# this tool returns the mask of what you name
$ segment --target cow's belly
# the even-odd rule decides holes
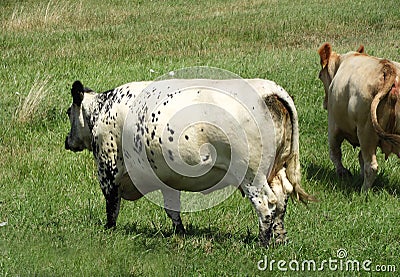
[[[122,198],[133,201],[138,199],[150,192],[157,190],[163,189],[163,186],[172,188],[180,191],[199,192],[208,193],[220,189],[222,189],[230,185],[239,187],[241,179],[229,174],[225,169],[216,167],[214,167],[202,176],[195,177],[191,177],[180,175],[172,171],[168,173],[158,177],[159,182],[151,182],[149,178],[149,182],[135,183],[135,185],[127,173],[125,177],[123,177],[119,185],[119,192]]]
[[[173,174],[162,180],[165,184],[177,190],[183,191],[198,192],[211,191],[224,188],[229,185],[239,185],[237,181],[232,178],[232,176],[228,176],[226,171],[219,168],[214,167],[205,174],[201,176],[195,177],[181,176],[183,175]]]
[[[134,201],[141,198],[143,195],[133,184],[133,183],[129,175],[126,172],[119,182],[118,186],[119,190],[119,194],[123,199],[128,200]]]

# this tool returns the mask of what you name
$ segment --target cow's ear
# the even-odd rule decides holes
[[[358,53],[363,54],[365,53],[364,45],[360,45],[358,49],[357,50]]]
[[[72,86],[71,90],[71,94],[73,98],[73,103],[79,106],[80,106],[83,100],[84,94],[84,88],[81,82],[79,81],[75,81]]]
[[[329,59],[331,55],[332,51],[332,48],[330,44],[329,43],[325,43],[319,48],[318,52],[320,56],[320,61],[322,68],[324,68],[328,65]]]

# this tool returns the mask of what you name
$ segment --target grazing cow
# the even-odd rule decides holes
[[[343,166],[342,161],[341,144],[345,138],[353,147],[360,146],[359,159],[361,176],[364,178],[361,190],[367,192],[374,182],[378,168],[376,157],[376,150],[378,146],[382,149],[386,159],[392,152],[400,157],[400,130],[397,124],[398,120],[398,106],[399,88],[398,70],[395,64],[387,60],[365,55],[363,46],[356,52],[350,52],[342,55],[332,51],[332,47],[328,42],[319,47],[320,62],[322,67],[319,76],[324,86],[325,92],[324,106],[328,112],[328,136],[330,151],[330,157],[336,168],[338,176],[351,176],[350,172]]]
[[[228,118],[222,117],[225,133],[218,132],[213,124],[199,124],[191,125],[178,136],[174,133],[175,127],[169,120],[169,116],[189,103],[210,103],[209,107],[223,104],[218,95],[210,93],[205,87],[236,88],[241,87],[237,80],[175,80],[152,82],[133,82],[99,94],[85,88],[80,81],[74,81],[71,91],[73,101],[67,112],[72,127],[65,141],[65,148],[74,152],[86,149],[93,152],[98,168],[98,176],[101,188],[106,200],[107,228],[115,227],[118,216],[121,198],[133,201],[154,190],[161,190],[164,198],[164,208],[167,214],[172,220],[174,230],[181,233],[185,232],[180,215],[180,191],[205,191],[211,189],[228,172],[231,156],[239,153],[239,163],[244,159],[240,155],[248,150],[249,154],[248,167],[241,176],[231,176],[230,183],[218,185],[218,189],[228,185],[235,185],[248,197],[256,210],[259,220],[260,242],[267,247],[272,234],[277,242],[284,242],[286,235],[283,222],[289,194],[303,202],[315,201],[314,197],[306,193],[300,186],[299,138],[297,113],[293,101],[284,89],[270,81],[257,79],[243,81],[257,91],[258,99],[252,109],[261,110],[260,118],[269,117],[271,124],[257,126],[267,135],[266,139],[271,151],[263,155],[255,124],[250,123],[250,119],[237,110],[235,104],[228,101],[224,107],[240,122],[239,128],[233,126]],[[196,177],[187,177],[170,169],[166,160],[172,162],[178,158],[191,165],[213,165],[208,174]],[[151,180],[137,178],[146,168],[152,170],[165,185],[153,184]],[[231,136],[235,139],[241,128],[247,133],[248,145],[227,141],[226,137]],[[208,144],[213,145],[219,156],[215,158],[209,153],[198,153],[204,151],[203,146]],[[191,87],[195,85],[205,89],[196,89],[196,93],[186,92],[182,94],[180,88]],[[163,101],[152,111],[148,105],[152,101]],[[131,157],[135,153],[147,154],[147,160]],[[265,172],[257,173],[259,165],[264,164]],[[162,147],[170,147],[165,156]],[[163,137],[163,130],[168,132],[169,137]],[[206,114],[210,110],[202,110]],[[147,163],[148,167],[142,166]]]

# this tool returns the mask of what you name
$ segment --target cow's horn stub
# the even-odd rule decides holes
[[[365,50],[364,45],[360,45],[358,49],[357,50],[358,53],[363,54],[365,53]]]

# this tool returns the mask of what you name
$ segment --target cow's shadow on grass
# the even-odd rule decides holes
[[[359,168],[355,168],[350,170],[353,176],[342,178],[338,177],[334,169],[329,168],[325,167],[315,164],[310,164],[302,167],[307,179],[310,180],[316,179],[328,188],[341,190],[345,195],[350,195],[356,192],[360,193],[363,182],[363,178],[361,177],[359,172]],[[371,187],[372,192],[377,191],[385,190],[389,194],[396,197],[399,197],[399,191],[400,187],[394,184],[390,180],[383,172],[378,172],[377,177],[374,183],[372,189]]]
[[[158,238],[156,237],[170,238],[175,236],[184,238],[198,238],[211,239],[216,242],[221,243],[226,243],[234,241],[241,243],[247,244],[258,243],[258,235],[248,229],[247,228],[247,232],[234,232],[236,233],[225,232],[220,229],[216,227],[203,227],[197,226],[190,224],[185,225],[186,234],[176,234],[171,226],[166,226],[158,227],[154,224],[151,226],[139,226],[137,223],[133,222],[132,223],[128,223],[121,227],[126,235],[135,235],[139,234],[148,238]]]

